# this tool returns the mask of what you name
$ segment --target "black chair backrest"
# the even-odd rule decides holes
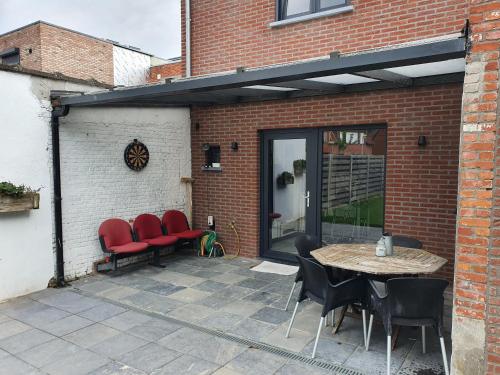
[[[387,280],[387,288],[389,308],[389,314],[393,317],[408,319],[418,319],[427,318],[441,320],[444,301],[443,293],[449,283],[445,279],[427,278],[419,278],[407,277],[405,278],[395,278]]]
[[[302,292],[311,297],[310,293],[318,299],[324,300],[326,297],[329,284],[328,276],[326,270],[322,265],[317,263],[310,259],[300,256],[296,256],[299,262],[300,268],[302,272],[303,278]],[[320,302],[317,299],[316,302]]]
[[[304,234],[297,237],[295,241],[295,246],[300,256],[305,258],[309,258],[311,257],[310,252],[319,248],[319,239],[315,236],[308,235]]]
[[[422,249],[423,244],[422,243],[422,242],[414,238],[405,236],[400,236],[396,235],[392,238],[393,242],[393,246],[398,246],[417,249]]]

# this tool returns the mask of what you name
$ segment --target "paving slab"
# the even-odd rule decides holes
[[[257,290],[263,288],[269,284],[269,282],[268,281],[254,278],[249,278],[247,279],[239,282],[234,285],[236,285],[242,287],[253,289]]]
[[[41,325],[40,328],[49,333],[56,336],[63,336],[70,333],[93,324],[95,323],[88,319],[75,315],[71,315],[69,316],[48,324]]]
[[[353,354],[357,347],[356,345],[347,344],[338,342],[327,338],[320,337],[317,348],[316,354],[316,358],[340,364],[342,364]],[[302,351],[303,354],[307,356],[311,356],[314,344],[314,340],[312,340]]]
[[[261,321],[278,325],[290,320],[293,312],[285,311],[282,309],[278,309],[266,306],[249,316],[253,319]]]
[[[135,336],[151,342],[156,342],[162,338],[172,333],[181,328],[182,327],[174,323],[154,318],[141,324],[135,326],[127,330],[126,332]]]
[[[307,332],[297,330],[293,330],[289,338],[285,338],[287,327],[286,325],[281,325],[273,331],[268,335],[262,338],[262,342],[272,345],[291,351],[296,352],[301,352],[315,337]]]
[[[166,296],[170,295],[181,290],[185,289],[185,287],[166,282],[158,282],[158,284],[149,288],[145,289],[149,292]]]
[[[231,285],[231,284],[235,284],[244,280],[248,279],[248,277],[230,272],[226,272],[228,273],[222,273],[219,275],[210,278],[211,280]]]
[[[132,335],[123,332],[102,341],[88,349],[101,355],[114,359],[116,359],[121,356],[145,345],[149,342],[147,341]]]
[[[82,317],[90,320],[95,322],[99,322],[110,318],[114,316],[122,313],[126,311],[126,309],[111,303],[103,302],[98,305],[88,310],[79,313],[78,315]]]
[[[106,298],[117,301],[139,292],[139,290],[125,286],[120,285],[116,285],[115,287],[102,291],[96,294],[98,296]]]
[[[10,336],[0,340],[0,348],[12,354],[16,354],[49,341],[55,338],[55,337],[47,333],[37,329],[30,329],[12,336]]]
[[[41,370],[51,375],[84,375],[94,370],[103,366],[110,361],[109,359],[87,350],[83,350],[42,367]]]
[[[101,302],[96,299],[83,296],[78,294],[71,291],[65,291],[40,299],[40,302],[54,307],[74,314],[78,313],[82,311],[87,310],[99,304]]]
[[[217,364],[207,361],[188,355],[184,355],[168,363],[168,364],[163,367],[153,372],[152,375],[177,375],[181,374],[190,375],[207,375],[211,374],[219,367]]]
[[[63,339],[73,343],[84,348],[88,348],[93,346],[113,336],[118,335],[120,331],[99,323],[97,323],[92,325],[71,333],[67,335],[63,336]]]
[[[264,307],[265,305],[261,304],[261,303],[238,300],[239,301],[234,301],[227,304],[220,308],[220,311],[228,312],[245,317],[247,317],[253,314]]]
[[[245,318],[245,317],[235,314],[227,312],[218,311],[205,318],[200,320],[197,324],[202,326],[221,331],[228,331]]]
[[[229,332],[236,335],[240,337],[253,339],[258,340],[267,335],[278,327],[276,325],[259,321],[250,318],[246,318],[229,330]]]
[[[246,375],[270,375],[274,373],[285,364],[286,360],[281,357],[254,349],[248,349],[231,361],[224,367],[239,372]]]
[[[87,374],[90,375],[147,375],[146,373],[140,370],[131,367],[125,364],[119,363],[113,361]]]
[[[191,322],[196,322],[210,316],[215,316],[216,310],[206,306],[195,304],[185,304],[169,312],[167,315],[168,316],[179,320]]]
[[[28,325],[23,323],[16,320],[10,320],[0,324],[0,340],[1,340],[28,330],[32,328]]]
[[[101,324],[111,327],[118,330],[124,331],[128,330],[133,327],[144,323],[152,319],[149,315],[144,314],[134,311],[127,311],[120,314],[114,316],[108,319],[102,321]]]
[[[44,373],[38,369],[19,359],[11,355],[9,355],[2,358],[1,357],[0,375],[44,375]]]
[[[32,365],[39,368],[58,361],[75,354],[83,349],[62,339],[56,338],[55,339],[17,354],[18,357]]]
[[[246,350],[248,347],[217,337],[213,337],[203,342],[203,343],[192,348],[189,352],[189,354],[197,357],[220,365],[224,365]]]
[[[149,373],[160,368],[180,356],[181,354],[175,351],[154,343],[150,343],[122,356],[117,359],[118,362],[126,364],[132,367]]]
[[[328,374],[332,375],[332,373],[317,367],[291,361],[291,362],[287,363],[280,368],[274,375],[306,375],[304,374],[311,375],[328,375]]]
[[[211,296],[211,293],[198,290],[191,288],[186,288],[182,290],[181,290],[169,295],[169,298],[172,299],[185,303],[194,303],[207,297]]]
[[[170,349],[175,350],[187,354],[195,350],[199,347],[204,347],[204,344],[213,339],[213,337],[207,334],[187,327],[183,327],[158,341],[158,344]]]
[[[193,286],[192,288],[195,289],[207,292],[216,292],[221,290],[227,287],[229,285],[227,284],[211,280],[206,280],[201,283]]]
[[[152,293],[144,291],[139,291],[138,293],[128,296],[120,300],[122,303],[139,308],[145,310],[158,313],[165,314],[174,309],[182,305],[183,302],[167,297]]]

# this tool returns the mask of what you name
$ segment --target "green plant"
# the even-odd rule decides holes
[[[306,168],[306,160],[302,159],[298,159],[293,161],[294,174],[295,176],[299,176],[302,175]]]
[[[18,198],[30,193],[38,192],[41,189],[34,190],[31,188],[27,186],[23,185],[14,185],[13,183],[5,181],[1,181],[3,182],[0,182],[0,195],[4,195]]]
[[[341,152],[345,150],[348,144],[345,133],[341,132],[340,131],[339,138],[339,139],[333,144],[338,146],[339,152]]]
[[[286,185],[295,183],[294,182],[294,177],[292,173],[285,171],[284,170],[277,178],[277,184],[278,188],[282,188],[286,187]]]

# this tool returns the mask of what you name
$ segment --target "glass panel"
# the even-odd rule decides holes
[[[345,0],[320,0],[320,9],[323,9],[338,6],[347,4]]]
[[[384,190],[386,129],[365,129],[363,130],[335,131],[323,131],[323,140],[322,167],[323,174],[322,187],[322,240],[327,243],[356,243],[375,242],[381,237],[384,217]]]
[[[283,139],[270,141],[270,162],[272,166],[270,180],[272,184],[271,195],[269,202],[269,222],[271,235],[270,248],[274,251],[289,252],[295,254],[294,241],[297,235],[305,232],[306,222],[306,139]]]
[[[286,8],[285,12],[286,16],[291,16],[311,11],[310,10],[310,1],[312,0],[288,0],[286,3]]]

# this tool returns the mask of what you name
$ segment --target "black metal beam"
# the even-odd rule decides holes
[[[433,62],[463,57],[465,56],[465,42],[463,38],[451,40],[358,54],[346,56],[335,59],[326,59],[260,69],[231,74],[181,80],[172,83],[119,90],[109,92],[67,97],[61,98],[61,104],[66,105],[82,106],[126,101],[130,103],[140,98],[183,94],[235,88],[254,85],[270,85],[281,82],[299,80],[324,76],[369,71],[401,66]]]
[[[356,72],[355,75],[367,78],[383,81],[395,83],[402,87],[406,87],[411,86],[413,82],[412,78],[407,76],[396,73],[386,70],[372,70],[374,71]]]
[[[343,85],[331,83],[315,81],[307,80],[294,80],[296,81],[279,82],[272,85],[272,86],[292,88],[296,89],[307,90],[333,90],[338,89],[339,93],[343,91]]]

